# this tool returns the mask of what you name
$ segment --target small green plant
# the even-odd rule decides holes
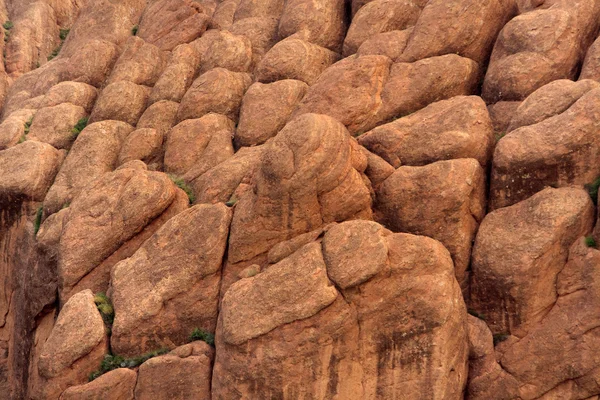
[[[47,57],[47,61],[50,61],[56,57],[60,52],[60,51],[62,48],[63,43],[60,44],[60,45],[53,50],[51,54]]]
[[[25,135],[29,134],[30,128],[32,124],[33,120],[33,117],[31,117],[26,123],[25,121],[24,128],[24,133]]]
[[[510,335],[506,333],[500,333],[498,334],[494,334],[493,337],[493,342],[494,346],[495,346],[502,342],[506,340],[510,337]]]
[[[40,206],[37,210],[35,219],[34,224],[34,236],[37,235],[41,225],[43,214],[43,206]]]
[[[483,314],[481,314],[476,311],[472,309],[468,309],[468,313],[473,316],[482,320],[485,320],[485,315]]]
[[[61,40],[62,41],[66,40],[67,37],[70,31],[70,29],[60,29],[59,33],[59,37]]]
[[[498,141],[503,138],[506,134],[506,132],[500,132],[495,134],[496,141]]]
[[[94,301],[98,310],[99,311],[106,326],[110,333],[114,320],[114,309],[110,300],[105,293],[97,293],[94,297]]]
[[[214,334],[205,331],[198,328],[195,328],[192,332],[189,339],[191,341],[189,342],[201,340],[214,347]]]
[[[14,23],[12,21],[8,20],[7,21],[3,23],[3,28],[6,30],[10,30],[14,27]]]
[[[36,70],[38,67],[39,69],[41,65],[39,61],[37,62],[36,63]]]
[[[132,358],[126,358],[116,355],[108,354],[104,356],[99,369],[91,373],[87,378],[90,382],[106,373],[119,368],[133,368],[137,367],[146,361],[154,357],[168,353],[169,349],[160,349]]]
[[[596,248],[597,246],[597,244],[595,240],[592,236],[589,236],[585,238],[585,242],[586,246],[592,248]]]
[[[25,134],[23,135],[19,138],[18,144],[20,144],[26,141],[27,139],[27,138]]]
[[[228,202],[224,203],[229,207],[232,207],[237,203],[238,199],[235,195],[232,195]]]
[[[598,196],[598,192],[600,187],[600,178],[599,176],[596,180],[591,183],[584,185],[587,190],[593,202],[593,203],[597,205]]]
[[[66,202],[62,205],[61,209],[65,209],[69,207],[70,207],[70,202]]]
[[[85,118],[81,118],[73,128],[71,131],[73,137],[76,139],[83,129],[87,126],[88,122],[88,117],[83,117]]]
[[[136,36],[138,31],[139,27],[138,25],[135,25],[133,26],[131,31],[133,36]]]
[[[168,175],[171,180],[172,180],[174,184],[184,191],[187,195],[189,199],[190,204],[193,204],[195,201],[195,196],[192,189],[189,186],[182,178],[179,178],[171,174]]]

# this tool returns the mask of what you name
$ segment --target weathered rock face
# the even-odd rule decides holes
[[[57,399],[67,387],[83,383],[87,380],[87,376],[96,369],[108,349],[108,343],[102,318],[95,305],[92,291],[87,290],[74,295],[64,306],[49,337],[45,343],[38,362],[39,375],[44,379],[33,398],[38,399]]]
[[[344,126],[332,118],[314,114],[307,114],[299,117],[288,124],[273,141],[267,144],[253,190],[239,200],[232,224],[228,257],[231,262],[248,260],[264,252],[277,243],[316,228],[326,223],[354,218],[369,218],[371,199],[368,186],[361,177],[367,162],[355,163],[355,158],[362,158],[351,144],[351,138]]]
[[[133,256],[114,266],[111,276],[111,295],[116,312],[110,346],[117,354],[132,356],[160,348],[183,344],[196,327],[213,333],[216,324],[222,261],[228,235],[231,212],[225,205],[197,205],[171,219],[139,248]]]
[[[589,233],[593,225],[594,213],[592,202],[585,191],[574,188],[553,189],[549,188],[518,204],[495,211],[486,216],[479,229],[473,251],[471,297],[470,307],[485,316],[487,323],[495,334],[512,334],[523,338],[550,311],[557,299],[556,280],[566,261],[569,247],[578,238]]]
[[[283,399],[599,400],[600,367],[595,280],[600,221],[594,210],[600,181],[600,39],[600,1],[585,0],[0,0],[0,161],[0,400]]]
[[[382,125],[360,136],[358,140],[360,144],[381,157],[396,168],[402,165],[419,166],[446,159],[469,158],[474,158],[485,168],[491,158],[494,142],[492,123],[484,102],[479,98],[474,96],[466,97],[459,96],[451,99],[434,103],[423,109],[408,116],[387,124]]]
[[[211,400],[210,387],[212,364],[214,357],[214,349],[204,342],[198,341],[177,348],[169,354],[151,359],[141,365],[135,392],[135,399],[144,400],[160,399],[168,400],[173,398],[207,400]]]
[[[529,197],[547,186],[559,187],[573,185],[583,185],[594,181],[600,174],[600,137],[597,133],[599,118],[596,105],[600,102],[600,89],[594,89],[585,94],[564,112],[544,120],[536,124],[522,127],[511,132],[499,141],[494,153],[491,179],[490,208],[494,209],[514,204]]]
[[[256,276],[243,279],[232,285],[224,296],[217,331],[217,353],[213,375],[213,398],[230,398],[235,393],[251,398],[261,394],[274,397],[317,398],[395,398],[457,398],[462,392],[466,378],[467,341],[466,336],[466,312],[448,253],[439,243],[427,238],[403,234],[392,234],[374,222],[354,221],[333,226],[325,235],[322,242],[309,243]],[[406,297],[409,292],[423,294],[439,301],[435,304],[413,295]],[[437,282],[432,293],[429,278]],[[412,315],[411,319],[402,319],[400,315]],[[266,311],[276,309],[275,315]]]
[[[381,212],[384,225],[397,232],[406,232],[421,235],[429,236],[442,242],[450,252],[454,261],[457,279],[462,282],[469,264],[472,243],[479,224],[485,214],[485,182],[484,171],[475,159],[458,159],[460,160],[441,161],[421,167],[402,166],[383,182],[378,189],[376,207]]]

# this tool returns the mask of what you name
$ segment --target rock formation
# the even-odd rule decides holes
[[[600,396],[600,282],[600,219],[598,212],[600,169],[600,1],[587,0],[0,0],[0,47],[4,56],[0,68],[0,400],[218,400],[244,399],[387,400],[597,400]]]

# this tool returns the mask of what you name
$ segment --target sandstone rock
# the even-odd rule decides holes
[[[176,187],[165,174],[131,169],[121,169],[105,175],[88,186],[86,192],[75,197],[70,207],[69,217],[65,224],[60,241],[58,270],[61,299],[65,300],[70,297],[72,288],[104,260],[158,216],[171,204],[175,197]]]
[[[526,336],[512,345],[499,356],[499,361],[506,373],[499,377],[492,377],[486,374],[486,369],[501,369],[495,360],[488,360],[486,368],[473,377],[469,389],[475,399],[489,398],[495,393],[514,393],[512,398],[570,398],[593,399],[598,390],[595,384],[598,378],[598,357],[594,351],[588,351],[600,345],[593,332],[598,324],[598,320],[593,311],[597,307],[600,295],[596,268],[600,254],[597,250],[586,247],[582,239],[571,246],[568,262],[558,275],[556,285],[558,297],[556,302],[544,317]],[[493,378],[494,385],[490,385]]]
[[[108,80],[107,84],[115,83],[121,81],[126,81],[134,83],[138,85],[153,86],[157,81],[162,72],[166,66],[166,54],[157,47],[144,41],[141,37],[133,36],[126,43],[124,49],[116,63]]]
[[[253,190],[240,199],[233,219],[228,252],[229,261],[236,262],[250,259],[268,250],[274,245],[293,236],[313,230],[326,223],[345,220],[362,216],[369,219],[371,201],[369,189],[362,180],[361,171],[354,169],[352,158],[357,151],[352,145],[347,131],[340,123],[329,117],[315,114],[306,114],[292,121],[273,140],[266,144],[261,165],[256,177]]]
[[[45,95],[41,104],[42,107],[50,107],[65,103],[70,103],[84,108],[87,113],[91,112],[97,97],[97,89],[90,85],[82,82],[74,82],[66,81],[51,87]]]
[[[57,399],[67,387],[84,383],[87,379],[88,374],[96,369],[108,349],[108,343],[102,318],[96,307],[92,292],[88,290],[74,295],[70,301],[66,303],[60,313],[50,336],[44,345],[38,364],[39,372],[44,379],[42,386],[36,399]]]
[[[199,13],[192,3],[184,0],[161,0],[154,2],[146,8],[139,24],[138,36],[146,41],[155,45],[162,50],[171,50],[181,44],[190,42],[203,34],[207,27],[211,16],[204,13]]]
[[[391,31],[400,31],[415,25],[419,16],[421,9],[411,0],[376,0],[370,2],[360,9],[354,16],[344,41],[343,54],[347,56],[354,54],[364,41],[380,33]]]
[[[117,121],[105,121],[89,125],[82,131],[73,145],[44,200],[44,212],[48,215],[60,210],[65,204],[70,202],[87,185],[107,172],[111,172],[116,166],[121,145],[127,136],[133,129],[129,124]]]
[[[234,154],[232,140],[234,129],[234,123],[228,118],[222,115],[210,113],[198,119],[185,120],[170,130],[166,139],[164,162],[166,171],[182,177],[187,181],[192,181],[213,167],[224,161]]]
[[[469,94],[473,91],[477,81],[478,68],[475,62],[455,55],[447,55],[427,59],[411,63],[391,63],[390,59],[384,56],[349,57],[335,64],[322,73],[315,84],[311,86],[294,114],[296,116],[309,112],[326,114],[337,119],[345,125],[352,134],[359,134],[369,130],[381,123],[418,110],[433,102],[460,95]]]
[[[200,73],[204,73],[215,68],[223,68],[233,72],[248,72],[250,68],[252,59],[252,46],[249,39],[244,36],[234,34],[228,31],[210,30],[197,40],[191,44],[196,52],[200,55],[200,63],[199,67]]]
[[[165,134],[176,124],[176,117],[179,106],[176,102],[163,100],[165,101],[159,101],[149,106],[140,118],[136,126],[138,129],[145,128],[156,129],[161,134]]]
[[[63,72],[67,79],[65,80],[83,82],[95,87],[101,87],[108,76],[119,55],[118,48],[111,42],[94,39],[79,45],[73,55],[68,59],[68,63],[64,67],[65,71]],[[98,4],[106,3],[106,0],[100,0]],[[109,29],[107,26],[102,29]],[[74,34],[72,30],[70,35]]]
[[[40,226],[36,236],[36,239],[39,247],[54,259],[56,259],[58,252],[58,246],[60,242],[60,238],[65,222],[68,218],[69,208],[67,207],[51,215],[47,218],[44,221]]]
[[[158,157],[160,157],[163,143],[163,135],[155,129],[149,128],[142,128],[134,131],[125,139],[118,158],[118,165],[122,165],[133,160],[141,160],[148,164],[158,164],[159,162]]]
[[[592,45],[588,48],[579,77],[580,80],[589,79],[600,81],[600,40],[596,39]]]
[[[232,156],[214,167],[194,180],[191,184],[196,196],[196,204],[207,203],[227,202],[235,198],[239,199],[241,196],[234,195],[243,183],[248,183],[260,165],[265,146],[257,146],[255,147],[246,147],[241,149]]]
[[[31,141],[27,141],[23,143],[0,152],[0,193],[5,200],[29,199],[35,201],[41,201],[46,194],[56,175],[62,159],[61,153],[48,144]]]
[[[237,147],[261,144],[278,133],[285,125],[295,107],[305,94],[308,87],[305,83],[295,80],[284,80],[268,84],[255,83],[249,87],[242,101],[240,112],[240,118],[234,140]]]
[[[538,124],[522,127],[511,132],[500,140],[494,152],[490,193],[490,209],[495,209],[513,204],[525,199],[538,192],[547,186],[560,187],[572,185],[581,185],[593,182],[600,173],[600,137],[596,134],[599,121],[596,109],[600,101],[600,89],[594,89],[585,94],[563,113],[546,119]]]
[[[166,100],[179,102],[192,84],[200,58],[192,45],[184,44],[174,49],[168,64],[156,83],[153,88],[149,98],[149,103],[152,104],[162,100]]]
[[[245,37],[250,41],[252,49],[252,66],[256,65],[261,60],[265,53],[275,45],[279,39],[278,35],[279,19],[274,17],[251,17],[237,20],[231,27],[231,32],[237,35]]]
[[[363,147],[362,151],[365,155],[367,159],[367,167],[365,171],[365,175],[369,178],[374,189],[375,189],[383,182],[392,174],[395,172],[395,168],[383,159],[377,155],[369,151]]]
[[[0,124],[0,150],[3,150],[18,144],[21,139],[25,134],[25,124],[32,120],[36,110],[27,109],[23,109],[14,112]]]
[[[417,166],[448,159],[467,158],[474,158],[485,168],[491,159],[494,144],[493,127],[484,102],[478,97],[473,96],[467,97],[461,96],[431,104],[423,109],[408,116],[378,127],[359,137],[359,143],[397,168],[401,165]]]
[[[230,29],[233,23],[235,13],[238,6],[241,0],[224,0],[220,2],[216,8],[210,25],[212,28],[217,29],[225,30]]]
[[[399,60],[413,31],[413,27],[403,30],[398,30],[381,33],[373,36],[365,40],[360,46],[357,51],[357,55],[361,56],[370,55],[382,55],[386,56],[396,63]]]
[[[91,382],[83,385],[75,386],[69,388],[61,395],[60,400],[100,400],[104,399],[119,400],[134,400],[134,390],[136,386],[137,377],[137,373],[127,368],[119,368],[103,375]]]
[[[402,61],[415,61],[425,58],[449,54],[456,54],[473,60],[480,64],[485,64],[489,58],[494,43],[498,34],[502,28],[517,12],[514,0],[493,0],[481,1],[474,3],[469,0],[430,0],[421,13],[402,56]],[[374,3],[370,3],[361,11]]]
[[[290,256],[253,277],[243,279],[232,285],[225,295],[217,329],[217,351],[212,383],[213,399],[227,399],[236,393],[247,398],[284,397],[324,399],[331,398],[459,398],[466,382],[467,362],[466,313],[459,288],[453,276],[451,259],[441,244],[430,239],[403,234],[393,234],[368,220],[343,223],[330,229],[323,240],[323,251],[318,242],[306,245]],[[348,284],[343,297],[328,281],[325,269]],[[275,314],[262,312],[266,305],[280,311]],[[374,251],[374,258],[364,258],[369,251]],[[453,347],[453,352],[442,351],[446,346]],[[401,319],[400,315],[411,315],[411,319]],[[290,295],[300,297],[294,303]],[[312,273],[304,270],[308,264]]]
[[[484,316],[493,333],[509,333],[522,337],[544,318],[557,300],[556,279],[565,264],[569,247],[579,236],[589,233],[593,224],[593,206],[586,192],[580,189],[572,188],[553,189],[549,188],[516,205],[494,211],[486,216],[479,229],[473,251],[471,295],[471,307]]]
[[[339,59],[339,55],[332,51],[327,49],[300,39],[291,37],[278,43],[265,55],[257,66],[256,71],[257,80],[264,82],[271,82],[286,79],[293,79],[302,81],[311,86],[323,71]]]
[[[179,347],[168,355],[152,358],[140,366],[138,382],[135,391],[135,400],[155,400],[186,399],[211,400],[210,382],[212,370],[212,362],[214,358],[214,350],[204,342],[194,342],[190,344]]]
[[[556,79],[575,79],[577,71],[577,67],[582,60],[584,51],[593,41],[593,34],[597,31],[600,8],[593,2],[575,2],[553,1],[548,3],[555,6],[545,9],[538,9],[519,15],[506,24],[499,35],[494,48],[483,86],[482,97],[490,104],[501,100],[516,101],[524,99],[535,90]],[[523,70],[524,65],[530,66]]]
[[[253,17],[262,17],[266,16],[273,17],[279,17],[283,11],[285,0],[241,0],[235,12],[234,17],[235,21]]]
[[[86,117],[86,112],[84,108],[70,103],[62,103],[62,104],[50,107],[43,108],[37,111],[30,127],[28,139],[47,143],[58,149],[65,149],[69,148],[76,137],[73,132],[74,126],[82,119]]]
[[[141,247],[132,257],[122,261],[114,267],[111,275],[112,295],[115,313],[111,346],[117,354],[129,356],[143,353],[161,347],[173,347],[184,343],[195,327],[214,333],[216,323],[221,264],[227,241],[231,212],[224,204],[195,206],[171,219],[149,239]]]
[[[280,20],[279,29],[279,37],[284,38],[295,35],[307,41],[329,49],[341,54],[342,45],[346,28],[345,17],[345,0],[287,0],[285,4]]]
[[[496,141],[506,135],[512,119],[515,115],[516,111],[522,102],[518,101],[501,101],[488,106],[488,111],[494,128],[494,132],[496,137]]]
[[[532,125],[565,111],[587,92],[600,87],[600,84],[591,80],[583,80],[578,82],[574,82],[569,80],[556,80],[542,87],[534,92],[521,103],[514,114],[507,130],[509,132],[523,126]]]
[[[144,87],[128,81],[120,81],[108,85],[102,91],[90,116],[90,122],[97,122],[105,120],[114,120],[126,122],[131,125],[135,125],[145,109],[149,91]]]
[[[233,72],[223,68],[216,68],[203,74],[197,78],[182,99],[176,119],[180,122],[186,119],[200,118],[205,115],[212,112],[222,114],[237,122],[239,110],[244,93],[251,84],[251,78],[249,74]]]
[[[338,292],[328,279],[327,272],[319,244],[313,243],[303,247],[288,258],[273,266],[253,279],[244,279],[232,285],[223,298],[220,312],[224,313],[222,330],[223,340],[228,344],[239,345],[269,332],[279,326],[315,315],[321,310],[333,303],[338,296]],[[302,265],[301,270],[297,265]]]
[[[420,235],[426,235],[438,240],[446,246],[452,256],[458,281],[463,282],[470,259],[471,248],[479,223],[485,215],[485,178],[483,169],[475,159],[460,159],[456,160],[442,161],[421,167],[402,166],[381,184],[377,193],[377,208],[382,214],[384,225],[397,232],[407,232]]]

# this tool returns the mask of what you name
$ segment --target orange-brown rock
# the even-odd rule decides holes
[[[181,44],[190,42],[202,35],[205,31],[210,20],[210,16],[199,10],[192,2],[184,0],[160,0],[152,3],[145,10],[139,25],[138,36],[146,41],[155,45],[161,49],[169,51]]]
[[[584,60],[579,78],[580,80],[587,79],[592,79],[596,81],[600,81],[600,40],[596,39],[592,45],[588,49]]]
[[[183,399],[211,400],[210,384],[214,354],[214,348],[203,342],[197,341],[177,348],[167,355],[153,358],[142,364],[139,370],[139,376],[135,391],[135,400],[160,400]]]
[[[594,89],[585,94],[565,111],[536,124],[522,127],[511,132],[500,140],[494,152],[490,194],[490,208],[495,209],[516,203],[527,198],[548,186],[558,187],[587,184],[594,181],[600,174],[600,137],[596,133],[599,116],[596,111],[600,100],[600,89]]]
[[[282,39],[287,37],[296,35],[302,39],[337,52],[341,53],[342,46],[345,33],[347,27],[345,19],[345,0],[287,0],[284,6],[279,25],[279,35]]]
[[[534,326],[528,334],[505,349],[498,357],[499,364],[492,358],[488,359],[484,367],[478,370],[470,377],[469,392],[470,398],[477,399],[497,398],[497,393],[506,393],[506,399],[557,399],[561,398],[582,399],[596,399],[598,392],[597,382],[599,375],[598,365],[600,361],[595,350],[600,344],[595,334],[599,321],[594,311],[600,303],[600,291],[597,267],[600,257],[598,250],[587,247],[581,238],[570,249],[568,261],[557,276],[556,285],[557,299],[538,324]],[[499,377],[487,372],[497,370],[504,372]]]
[[[556,279],[566,263],[569,247],[577,238],[590,232],[593,225],[594,214],[593,205],[587,193],[583,190],[575,188],[552,189],[548,188],[528,199],[512,206],[497,210],[487,215],[480,226],[474,246],[472,265],[471,301],[470,306],[484,316],[493,333],[498,334],[510,333],[522,337],[544,318],[557,300]]]
[[[139,160],[143,161],[150,166],[151,164],[155,171],[160,165],[160,159],[163,142],[163,134],[157,130],[152,128],[142,128],[131,132],[125,140],[120,151],[118,159],[118,165],[122,165],[133,160]]]
[[[75,82],[65,81],[51,87],[45,95],[41,103],[41,107],[50,107],[62,104],[63,103],[70,103],[84,108],[87,113],[92,111],[97,95],[97,89],[90,85],[82,82]]]
[[[286,79],[292,79],[299,80],[311,85],[316,81],[320,74],[339,59],[339,55],[332,51],[299,38],[292,37],[281,41],[271,48],[262,59],[256,68],[256,76],[258,81],[265,82],[271,82]]]
[[[21,139],[25,134],[25,124],[29,122],[33,117],[35,113],[35,110],[29,109],[21,109],[10,114],[0,125],[0,150],[3,150],[18,144]]]
[[[270,249],[273,245],[297,235],[313,230],[326,223],[360,217],[369,218],[371,201],[369,189],[361,177],[367,162],[360,171],[354,168],[353,158],[365,156],[351,144],[351,138],[343,125],[332,118],[323,115],[305,114],[292,121],[271,141],[266,145],[252,191],[240,199],[232,223],[228,255],[229,261],[236,262],[250,259]]]
[[[63,158],[61,153],[48,144],[31,141],[30,140],[0,152],[0,193],[2,197],[9,200],[26,199],[37,201],[43,200],[58,171]]]
[[[461,96],[434,103],[415,113],[387,124],[378,127],[360,136],[359,143],[397,168],[401,165],[419,166],[442,160],[464,158],[474,158],[485,168],[490,160],[495,142],[493,134],[493,127],[485,103],[478,97],[474,96],[466,97]]]
[[[583,80],[576,82],[568,80],[556,80],[540,88],[527,97],[518,107],[512,117],[507,132],[512,131],[520,127],[535,124],[553,116],[560,114],[565,111],[570,107],[580,98],[589,91],[600,87],[600,83],[590,80]]]
[[[261,144],[277,134],[285,125],[295,107],[304,96],[308,87],[305,83],[295,80],[283,80],[269,84],[255,83],[249,87],[242,101],[240,112],[240,117],[234,140],[237,147]]]
[[[133,129],[129,124],[117,121],[104,121],[88,125],[80,134],[69,152],[44,200],[44,211],[48,215],[60,210],[65,204],[71,202],[87,184],[91,183],[105,173],[113,171],[116,166],[121,145],[127,136]]]
[[[38,366],[39,373],[42,378],[41,383],[32,398],[37,400],[58,399],[62,392],[70,386],[82,384],[87,381],[88,375],[98,368],[104,355],[108,350],[108,343],[102,318],[94,302],[94,296],[91,291],[87,290],[76,294],[63,307],[48,339],[44,344],[43,349],[39,357]]]
[[[236,10],[241,1],[242,0],[224,0],[218,4],[215,10],[210,26],[215,29],[219,29],[224,30],[230,29],[233,23]]]
[[[165,69],[152,89],[148,102],[152,104],[160,100],[181,101],[182,97],[192,84],[200,58],[192,45],[184,44],[176,47],[173,51]]]
[[[221,265],[226,246],[232,211],[223,204],[211,205],[197,205],[172,218],[147,240],[133,256],[122,261],[113,268],[111,276],[111,295],[115,310],[115,318],[110,345],[117,354],[132,356],[163,347],[174,347],[185,343],[194,329],[198,328],[211,332],[215,330],[221,275]]]
[[[501,101],[488,106],[488,110],[494,129],[496,141],[505,135],[515,114],[517,109],[521,103],[520,101]]]
[[[370,2],[363,7],[354,15],[344,41],[343,52],[344,56],[348,56],[356,53],[361,44],[370,38],[380,33],[392,31],[400,31],[415,25],[422,10],[411,0],[376,0]]]
[[[485,214],[485,179],[484,170],[475,159],[458,159],[438,162],[421,167],[401,166],[381,184],[377,193],[377,208],[382,214],[383,224],[396,232],[405,232],[432,237],[444,244],[452,256],[458,281],[462,283],[469,265],[472,243],[479,225]]]
[[[242,148],[231,157],[222,162],[198,177],[190,184],[193,189],[196,196],[196,203],[210,203],[225,202],[241,198],[235,195],[240,187],[249,185],[253,175],[261,164],[262,156],[265,146],[246,147]]]
[[[256,65],[261,60],[265,53],[275,45],[279,39],[278,35],[279,19],[274,17],[251,17],[238,20],[231,26],[231,32],[237,35],[245,37],[250,41],[252,49],[252,66]]]
[[[235,12],[234,17],[236,21],[253,17],[262,17],[266,16],[273,17],[279,17],[282,13],[285,1],[283,0],[240,0]]]
[[[69,216],[63,227],[59,248],[58,274],[61,299],[66,300],[72,295],[71,291],[85,276],[89,274],[104,260],[156,218],[172,203],[176,195],[176,187],[165,174],[134,169],[125,168],[104,175],[95,182],[91,182],[83,193],[74,198],[70,206]],[[87,287],[93,287],[90,282]],[[106,286],[106,282],[99,282]],[[79,286],[79,290],[86,289]]]
[[[118,369],[108,372],[89,383],[82,385],[69,387],[61,396],[59,400],[100,400],[104,399],[119,400],[134,400],[134,390],[136,386],[137,378],[137,373],[127,368],[118,368]]]
[[[191,44],[196,52],[200,55],[199,72],[203,73],[215,68],[224,68],[234,72],[248,72],[250,68],[252,60],[252,45],[249,39],[241,35],[236,35],[228,31],[210,30]]]
[[[58,149],[68,149],[77,136],[73,134],[73,129],[77,122],[86,116],[86,112],[84,108],[70,103],[62,103],[62,104],[50,107],[45,107],[37,111],[33,119],[27,136],[28,140],[33,140],[47,143]]]
[[[493,50],[483,86],[482,97],[490,104],[501,100],[516,101],[524,99],[538,88],[556,79],[575,79],[578,70],[578,66],[583,60],[585,50],[592,42],[598,27],[598,17],[600,13],[600,5],[589,1],[579,1],[575,2],[556,0],[544,2],[544,6],[517,16],[505,25],[499,35]]]
[[[498,34],[502,28],[516,13],[516,5],[514,0],[489,0],[474,2],[470,0],[430,0],[421,13],[402,56],[400,61],[416,61],[420,59],[448,54],[456,54],[473,60],[481,64],[487,63]],[[366,8],[374,3],[370,3]]]
[[[335,64],[323,72],[301,102],[294,116],[306,113],[321,113],[334,117],[345,125],[352,134],[359,134],[369,130],[381,123],[409,114],[422,108],[433,102],[460,95],[471,94],[477,82],[478,66],[474,61],[454,55],[429,58],[412,63],[392,63],[388,56],[373,56],[349,57]]]
[[[466,311],[448,253],[441,244],[431,239],[404,234],[392,234],[374,222],[354,221],[336,225],[326,232],[322,244],[315,242],[306,245],[276,264],[271,265],[254,277],[245,278],[233,284],[224,296],[217,331],[217,350],[212,385],[213,399],[228,399],[236,393],[247,398],[284,397],[326,399],[339,397],[368,399],[383,398],[459,398],[466,383],[467,365]],[[344,287],[342,295],[329,279]],[[401,319],[400,315],[411,315],[411,319]],[[454,350],[445,351],[446,345]]]
[[[162,100],[150,105],[144,112],[140,118],[136,126],[138,129],[147,128],[156,129],[159,133],[164,135],[175,125],[177,113],[179,107],[178,103],[172,101]]]
[[[106,120],[114,120],[126,122],[131,125],[135,125],[146,108],[146,104],[149,94],[148,88],[128,81],[120,81],[108,85],[101,92],[93,110],[90,116],[90,123]]]
[[[196,79],[181,101],[177,116],[177,120],[180,122],[186,119],[200,118],[205,115],[212,112],[222,114],[237,122],[240,105],[245,92],[252,82],[250,75],[246,73],[233,72],[223,68],[215,68],[203,74]]]
[[[166,53],[155,46],[146,42],[139,37],[133,36],[125,43],[125,47],[119,58],[114,66],[111,74],[107,82],[109,84],[121,81],[126,81],[134,83],[138,85],[153,86],[157,81],[162,72],[166,66]]]
[[[357,55],[361,56],[370,55],[385,55],[395,62],[399,61],[413,30],[413,27],[402,30],[396,30],[377,34],[365,40],[360,46],[357,51]]]
[[[234,123],[228,118],[222,115],[210,113],[198,119],[191,119],[183,121],[170,130],[166,139],[164,160],[165,170],[190,182],[198,177],[213,167],[226,160],[234,154],[232,139],[234,131]]]

